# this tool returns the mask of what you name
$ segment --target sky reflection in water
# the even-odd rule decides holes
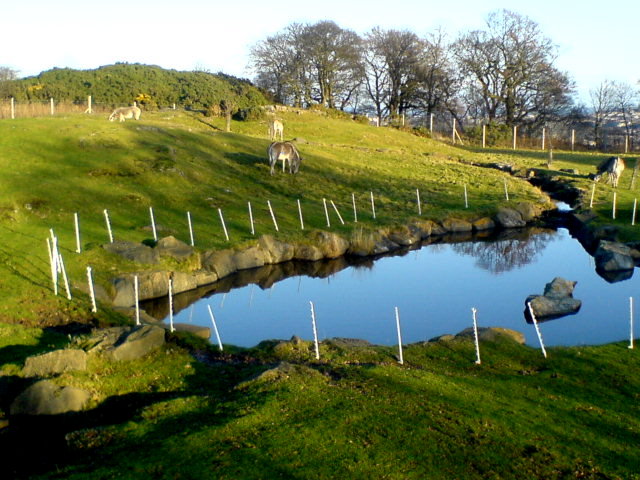
[[[281,281],[265,291],[255,284],[203,298],[174,315],[174,322],[190,323],[211,326],[207,305],[213,309],[223,343],[249,347],[267,339],[288,339],[293,335],[312,340],[309,300],[315,304],[319,338],[344,337],[365,339],[375,344],[393,345],[397,342],[394,311],[395,305],[399,308],[404,344],[426,340],[447,333],[456,333],[472,325],[471,307],[476,307],[478,326],[497,326],[523,331],[528,345],[539,346],[533,325],[527,324],[523,315],[524,301],[529,294],[542,294],[545,284],[557,276],[578,282],[573,296],[583,301],[580,313],[539,324],[546,346],[599,344],[629,339],[629,298],[638,292],[636,277],[612,285],[596,274],[592,258],[565,229],[530,237],[526,240],[429,245],[403,255],[381,258],[366,267],[350,267],[323,279],[298,276]]]

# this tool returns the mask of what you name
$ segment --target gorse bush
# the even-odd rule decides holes
[[[231,102],[239,109],[250,109],[268,103],[263,94],[247,80],[240,79],[224,74],[213,74],[206,72],[184,72],[163,69],[159,67],[137,64],[118,63],[92,70],[54,69],[43,72],[36,76],[7,82],[7,96],[12,96],[19,102],[43,102],[53,98],[58,102],[84,103],[90,94],[94,103],[113,105],[127,105],[135,101],[147,109],[166,107],[176,104],[191,110],[199,110],[214,113],[224,101]]]

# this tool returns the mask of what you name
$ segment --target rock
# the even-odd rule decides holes
[[[195,250],[190,246],[172,236],[168,236],[159,240],[155,248],[160,256],[167,256],[173,258],[178,261],[184,261],[190,259],[195,254]]]
[[[633,270],[635,266],[635,262],[630,247],[624,244],[605,240],[601,240],[595,253],[594,258],[596,265],[596,269],[606,272],[612,272],[624,270]]]
[[[471,223],[465,220],[451,218],[445,220],[441,222],[444,229],[451,233],[471,232],[473,227]]]
[[[90,394],[83,390],[67,386],[68,387],[59,386],[48,380],[42,380],[35,383],[22,392],[12,403],[10,409],[11,415],[54,415],[72,412],[81,411],[90,398]]]
[[[473,230],[478,231],[486,231],[491,230],[495,228],[495,223],[492,219],[487,217],[483,217],[474,221],[472,225]]]
[[[142,272],[138,273],[139,294],[139,300],[144,300],[162,297],[168,295],[168,283],[170,272],[164,271],[156,271],[154,272]],[[112,301],[113,305],[117,307],[127,307],[135,305],[134,278],[135,274],[126,274],[113,279],[113,285],[116,293]]]
[[[335,233],[321,231],[312,236],[312,242],[316,244],[326,258],[336,258],[345,254],[349,246],[349,242]]]
[[[182,272],[172,272],[170,275],[172,279],[172,290],[173,294],[176,294],[192,290],[197,288],[198,286],[196,278],[194,275]],[[167,294],[168,292],[168,286],[167,288]]]
[[[539,217],[542,212],[542,208],[538,205],[533,204],[528,202],[522,202],[515,205],[515,210],[521,214],[522,220],[526,222],[530,222],[536,218]]]
[[[40,355],[28,357],[25,362],[23,373],[25,377],[44,377],[58,374],[70,371],[84,371],[87,367],[86,361],[88,356],[85,351],[78,349],[66,349],[62,350],[57,350]]]
[[[432,230],[435,223],[430,220],[415,220],[411,225],[420,233],[421,239],[426,239],[432,234]]]
[[[324,257],[321,250],[317,247],[312,245],[296,244],[294,251],[294,259],[308,261],[316,261],[320,260]]]
[[[235,253],[233,259],[237,270],[241,270],[254,268],[264,266],[265,262],[265,256],[264,251],[259,247],[255,246]]]
[[[573,291],[577,282],[575,281],[569,281],[564,279],[560,277],[556,277],[549,283],[545,285],[544,296],[552,298],[560,298],[574,295],[573,294]]]
[[[524,315],[528,323],[533,323],[528,306],[529,303],[537,320],[543,321],[577,313],[581,307],[581,301],[573,298],[573,291],[577,282],[572,281],[568,281],[557,276],[552,282],[546,284],[543,295],[529,295],[525,301]]]
[[[121,241],[116,241],[102,246],[105,250],[118,255],[135,262],[149,264],[157,264],[159,260],[159,255],[158,251],[146,245],[140,243]]]
[[[143,357],[155,349],[161,347],[165,342],[165,330],[159,327],[146,325],[144,326],[136,327],[120,336],[112,348],[106,350],[115,361],[131,360]]]
[[[500,207],[497,213],[494,218],[497,225],[503,228],[513,228],[526,226],[526,221],[522,218],[522,214],[518,211],[512,208]]]
[[[497,341],[506,338],[521,344],[525,344],[525,338],[523,333],[514,330],[498,327],[478,327],[478,339],[481,341]],[[454,336],[460,338],[474,337],[475,335],[473,327],[468,327]]]
[[[270,235],[262,235],[260,238],[258,243],[264,254],[264,263],[269,264],[273,264],[285,262],[293,259],[295,253],[295,249],[294,245],[284,242],[279,241]]]
[[[403,246],[409,246],[414,244],[421,240],[420,230],[416,228],[411,228],[408,226],[401,226],[394,228],[388,232],[387,236],[390,241],[398,245]]]
[[[217,273],[204,270],[202,270],[193,273],[194,278],[198,287],[199,287],[215,283],[218,279]]]
[[[216,250],[205,252],[202,258],[202,264],[203,268],[216,274],[219,279],[223,278],[237,271],[237,270],[234,260],[235,251],[228,249],[224,250]]]
[[[178,323],[174,323],[174,330],[180,332],[187,332],[192,334],[198,337],[206,339],[210,339],[211,335],[211,329],[208,327],[192,324]]]

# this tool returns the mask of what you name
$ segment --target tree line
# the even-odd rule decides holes
[[[509,10],[500,10],[489,13],[484,28],[461,33],[451,41],[441,29],[421,37],[410,31],[376,27],[361,36],[328,20],[310,24],[292,23],[279,32],[260,41],[251,48],[250,66],[256,74],[254,81],[256,85],[270,93],[276,102],[301,107],[319,105],[393,120],[405,114],[420,122],[433,114],[454,117],[460,126],[484,123],[498,123],[526,128],[530,132],[539,131],[543,126],[559,122],[575,125],[585,122],[592,113],[604,112],[604,119],[613,112],[637,110],[637,90],[627,85],[604,82],[611,90],[603,92],[606,99],[596,106],[596,94],[592,92],[592,105],[586,106],[575,103],[575,83],[567,72],[560,71],[556,65],[557,47],[542,32],[538,24],[525,16]],[[593,129],[597,142],[601,140],[601,124]]]

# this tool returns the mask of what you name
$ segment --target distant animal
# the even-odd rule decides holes
[[[280,159],[282,162],[283,173],[285,170],[285,164],[289,162],[289,173],[293,174],[298,173],[300,165],[302,159],[294,144],[290,142],[274,142],[269,145],[268,152],[270,167],[270,172],[273,176],[275,166]]]
[[[269,136],[271,141],[276,141],[278,136],[280,137],[280,141],[283,141],[283,131],[284,127],[282,122],[274,119],[269,122]]]
[[[126,107],[117,108],[113,111],[109,117],[109,121],[113,121],[117,118],[120,122],[124,122],[126,118],[127,119],[132,119],[139,120],[141,115],[141,110],[136,106],[132,106]]]
[[[624,160],[619,157],[613,157],[608,158],[599,164],[597,168],[597,172],[593,179],[598,182],[605,173],[608,174],[608,182],[610,182],[615,189],[618,184],[619,179],[623,172],[625,168]]]

